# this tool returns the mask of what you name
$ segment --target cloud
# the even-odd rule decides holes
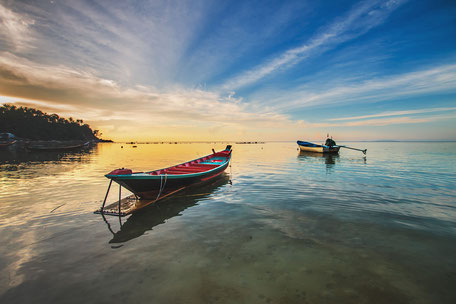
[[[111,3],[102,1],[72,1],[62,0],[54,4],[44,1],[37,3],[18,1],[10,1],[0,6],[0,51],[6,51],[21,55],[32,61],[56,65],[61,64],[72,68],[91,72],[101,78],[108,78],[126,85],[142,84],[167,85],[173,82],[176,73],[180,71],[179,63],[187,46],[199,28],[204,10],[204,4],[201,0],[172,2],[166,1],[148,1]]]
[[[51,66],[33,62],[5,52],[0,54],[0,95],[14,97],[13,101],[57,110],[85,120],[91,120],[99,123],[117,121],[128,127],[127,120],[135,128],[142,124],[143,129],[149,129],[154,126],[179,126],[183,129],[189,129],[195,126],[202,128],[219,126],[234,127],[238,129],[259,128],[267,129],[288,126],[293,124],[285,115],[268,112],[254,113],[248,111],[245,104],[232,93],[226,96],[213,92],[196,89],[188,89],[173,87],[166,90],[148,86],[124,87],[109,79],[100,78],[89,72],[72,69],[63,65]],[[4,97],[1,102],[5,103],[12,100]]]
[[[456,107],[443,107],[441,108],[433,108],[414,110],[396,111],[388,112],[384,112],[376,114],[359,116],[349,117],[338,118],[328,119],[330,121],[357,120],[360,119],[372,118],[377,117],[400,116],[404,115],[417,114],[428,113],[437,112],[456,111]]]
[[[420,124],[433,122],[438,121],[451,120],[456,118],[456,114],[446,114],[442,115],[438,115],[423,117],[407,117],[409,116],[390,118],[370,119],[359,121],[338,122],[334,123],[330,122],[321,122],[315,123],[304,121],[300,121],[299,124],[304,127],[309,128],[315,129],[330,128],[353,127],[359,127],[374,126],[379,127],[395,125],[414,124]]]
[[[454,115],[440,115],[424,117],[417,118],[415,117],[403,117],[391,118],[373,119],[361,121],[355,121],[344,123],[340,126],[349,126],[353,127],[366,126],[385,126],[401,124],[416,124],[427,123],[435,121],[443,120],[447,120],[456,118],[456,114]]]
[[[291,34],[289,27],[296,23],[304,24],[311,7],[304,1],[276,1],[268,2],[268,5],[258,5],[257,1],[219,2],[209,2],[205,4],[204,19],[204,27],[198,29],[189,46],[185,51],[179,65],[179,78],[194,83],[207,83],[212,84],[223,80],[229,74],[233,73],[233,67],[242,66],[250,60],[251,56],[258,59],[258,50],[271,48],[286,41]]]
[[[19,14],[4,6],[0,2],[0,41],[2,40],[9,44],[13,48],[17,51],[22,51],[27,49],[31,47],[31,43],[33,40],[30,27],[36,22],[33,19],[25,15]]]
[[[281,112],[294,111],[301,108],[339,104],[340,105],[350,103],[364,103],[395,99],[439,92],[439,93],[454,92],[456,88],[456,65],[450,64],[448,65],[442,65],[434,68],[367,80],[355,83],[348,83],[317,92],[313,92],[302,88],[298,88],[293,91],[289,91],[282,96],[275,98],[270,98],[268,102],[271,106],[271,111]]]
[[[392,0],[387,2],[379,1],[365,1],[350,10],[346,16],[338,20],[318,33],[305,44],[295,48],[288,50],[265,63],[245,72],[222,85],[222,89],[233,89],[242,87],[253,83],[280,69],[287,68],[294,65],[308,57],[314,54],[323,52],[339,44],[363,35],[371,29],[380,24],[389,16],[389,14],[404,2],[404,0]]]
[[[302,130],[310,131],[338,127],[383,126],[395,124],[415,124],[456,118],[447,112],[456,110],[456,107],[434,108],[388,112],[350,117],[334,118],[325,122],[313,123],[302,120],[295,122],[287,115],[277,111],[277,107],[263,107],[261,111],[253,111],[251,105],[244,102],[232,92],[226,95],[199,89],[187,89],[175,87],[160,90],[150,86],[123,87],[111,79],[100,78],[90,72],[77,70],[62,65],[52,66],[33,62],[9,53],[0,53],[0,96],[0,103],[14,103],[18,105],[38,107],[42,110],[83,119],[97,129],[101,129],[106,136],[117,139],[137,139],[148,140],[177,138],[181,140],[220,139],[248,138],[276,140],[282,140],[300,136]],[[445,88],[454,88],[456,76],[456,66],[449,65],[379,80],[373,80],[348,88],[338,88],[321,95],[313,95],[314,99],[307,104],[339,102],[370,96],[377,98],[381,90],[387,95],[406,92],[441,90]],[[410,117],[411,114],[444,112],[447,114],[422,117]],[[291,109],[301,105],[292,103],[284,105],[280,109]],[[414,84],[411,88],[407,88],[410,84]],[[289,134],[284,138],[283,133]]]

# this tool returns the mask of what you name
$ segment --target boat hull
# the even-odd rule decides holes
[[[301,151],[318,153],[322,153],[335,154],[339,153],[340,147],[341,146],[330,146],[314,144],[309,142],[307,142],[297,141],[298,145]]]
[[[186,176],[165,175],[157,176],[153,176],[145,178],[132,178],[124,177],[110,178],[115,182],[132,192],[140,198],[143,199],[154,199],[161,195],[191,186],[213,181],[224,172],[228,165],[228,163],[216,169],[206,173]],[[163,192],[160,194],[160,189]]]

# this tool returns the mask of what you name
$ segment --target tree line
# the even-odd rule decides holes
[[[9,104],[5,104],[0,107],[0,133],[12,133],[17,137],[35,140],[97,140],[101,133],[97,130],[92,130],[88,124],[86,124],[80,119],[75,120],[71,117],[67,119],[55,114],[47,114],[37,109],[26,107],[19,107]]]

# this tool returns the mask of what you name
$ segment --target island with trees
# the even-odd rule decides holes
[[[110,141],[100,139],[101,134],[99,130],[92,130],[91,127],[80,119],[74,119],[71,117],[67,119],[55,114],[48,114],[34,108],[11,105],[12,104],[5,104],[0,107],[0,133],[5,134],[14,134],[15,138],[27,143],[29,146],[38,145],[45,146],[43,145],[66,146],[76,146],[83,143]]]

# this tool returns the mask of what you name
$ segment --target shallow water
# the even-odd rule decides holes
[[[101,205],[109,182],[103,175],[115,168],[126,167],[140,171],[160,168],[208,154],[213,147],[220,151],[226,144],[139,144],[136,149],[130,145],[104,143],[80,153],[36,153],[32,155],[6,150],[0,152],[0,243],[0,303],[195,303],[456,303],[456,154],[456,143],[343,143],[347,145],[369,149],[366,157],[356,151],[342,150],[339,157],[299,153],[295,142],[233,146],[232,166],[217,183],[183,193],[132,216],[123,218],[98,216],[92,213]],[[115,186],[107,201],[114,202],[118,194]]]

